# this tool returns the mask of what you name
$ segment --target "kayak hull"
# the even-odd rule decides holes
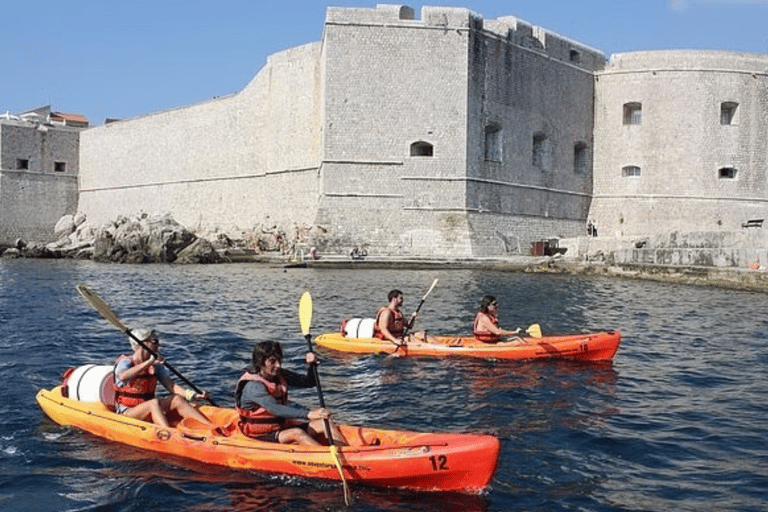
[[[169,428],[116,414],[100,402],[85,402],[65,398],[59,385],[51,390],[40,390],[35,398],[47,416],[60,425],[73,426],[103,438],[135,447],[235,469],[321,479],[341,481],[338,469],[328,447],[287,445],[256,440],[244,436],[237,427],[237,413],[232,409],[204,406],[199,408],[214,424],[220,425],[219,432],[188,418]],[[345,480],[373,486],[402,488],[426,491],[446,491],[481,493],[488,485],[497,466],[500,446],[498,439],[489,435],[441,434],[388,430],[339,425],[350,445],[338,449]]]
[[[473,337],[438,336],[428,335],[427,341],[423,341],[423,335],[399,348],[390,341],[376,338],[352,338],[340,333],[322,334],[316,338],[316,343],[326,348],[344,352],[363,354],[382,353],[396,353],[400,356],[427,356],[440,357],[457,356],[515,360],[550,359],[565,359],[587,361],[607,361],[613,358],[621,343],[621,335],[619,331],[549,336],[539,338],[525,337],[510,342],[484,343]]]

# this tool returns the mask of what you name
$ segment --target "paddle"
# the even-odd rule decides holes
[[[310,328],[313,307],[310,292],[305,292],[300,299],[299,312],[299,316],[302,333],[307,341],[309,351],[314,353],[311,339]],[[326,433],[329,443],[330,451],[341,478],[343,484],[345,504],[350,505],[349,491],[339,458],[338,449],[334,443],[331,430],[329,418],[324,418],[324,424]],[[312,365],[317,389],[318,397],[321,408],[325,408],[325,404],[316,363]]]
[[[156,358],[159,359],[159,355],[146,345],[143,341],[138,339],[133,333],[120,319],[102,298],[85,285],[77,285],[76,289],[83,297],[102,317],[119,330],[134,340]],[[205,394],[167,362],[164,359],[163,363],[166,367],[189,386],[198,394]],[[212,406],[218,406],[209,396],[207,399]]]
[[[526,331],[531,337],[536,338],[540,338],[543,336],[542,333],[541,328],[539,324],[531,324],[526,330]]]
[[[432,291],[437,285],[439,279],[436,278],[421,300],[416,310],[411,316],[414,320],[416,316],[420,310],[426,299]],[[408,333],[410,326],[406,325],[403,332],[403,337],[404,341]],[[413,325],[413,322],[410,323]]]

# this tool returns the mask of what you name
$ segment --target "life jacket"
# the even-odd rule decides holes
[[[268,412],[265,408],[261,407],[254,409],[242,409],[241,404],[242,392],[247,382],[258,382],[264,385],[269,393],[280,405],[285,405],[288,400],[288,387],[285,379],[280,373],[279,382],[275,383],[267,380],[257,373],[245,372],[237,382],[235,393],[236,402],[235,407],[240,417],[239,427],[246,436],[253,437],[259,437],[279,430],[283,427],[284,419]]]
[[[473,330],[475,338],[479,341],[487,343],[494,343],[501,340],[501,336],[491,332],[478,330],[479,319],[483,316],[487,317],[495,326],[498,326],[498,318],[495,316],[488,313],[478,312],[474,321]]]
[[[391,311],[387,327],[390,333],[396,338],[402,337],[405,327],[405,323],[403,319],[403,314],[400,310],[383,307],[377,312],[376,319],[374,326],[374,337],[381,339],[387,339],[379,327],[379,320],[382,313],[387,310]]]
[[[144,402],[155,398],[155,392],[158,380],[154,365],[149,367],[147,371],[133,378],[123,386],[117,386],[118,375],[115,375],[115,401],[119,404],[129,407],[134,407]],[[135,364],[132,357],[121,355],[117,360],[115,364],[115,369],[120,361],[128,358],[133,366]]]

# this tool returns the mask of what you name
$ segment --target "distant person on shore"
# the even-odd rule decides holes
[[[498,301],[493,295],[486,295],[481,299],[480,309],[475,318],[473,328],[474,337],[478,340],[487,343],[496,343],[504,341],[522,340],[519,334],[521,332],[520,328],[513,331],[506,330],[499,328],[497,315],[498,307]]]
[[[138,328],[131,331],[134,336],[152,350],[153,354],[134,339],[130,339],[133,355],[121,355],[117,360],[114,367],[116,412],[132,418],[144,420],[150,419],[155,423],[165,427],[169,426],[167,415],[173,411],[183,418],[190,417],[206,425],[212,425],[208,419],[187,400],[207,398],[207,393],[197,394],[191,389],[186,389],[174,382],[167,369],[163,364],[164,360],[158,351],[160,344],[159,338],[154,330]],[[158,381],[172,394],[160,398],[154,397]]]
[[[389,292],[388,296],[389,304],[379,309],[377,313],[374,328],[374,337],[384,340],[388,340],[399,346],[404,343],[403,336],[406,328],[411,329],[415,321],[417,315],[415,312],[406,323],[401,308],[404,302],[404,297],[402,292],[398,289],[394,289]]]
[[[322,407],[312,410],[288,400],[288,387],[308,388],[317,386],[312,366],[318,363],[315,354],[309,351],[306,356],[307,374],[301,374],[282,368],[283,355],[281,345],[274,341],[265,341],[257,344],[253,349],[251,365],[243,374],[236,385],[235,396],[236,408],[240,416],[239,426],[244,435],[265,441],[286,444],[309,445],[320,445],[318,438],[325,434],[325,420],[330,421],[332,437],[336,445],[347,445],[346,439],[331,421],[332,412]]]

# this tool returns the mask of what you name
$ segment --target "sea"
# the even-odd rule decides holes
[[[71,260],[0,259],[0,511],[271,511],[627,511],[768,511],[768,312],[765,294],[639,280],[531,274],[487,270],[331,269],[291,268],[261,264],[192,265],[120,265]],[[415,329],[439,334],[468,334],[482,295],[497,296],[501,326],[511,328],[538,323],[545,334],[619,329],[623,341],[612,362],[522,361],[353,355],[317,348],[324,399],[339,422],[407,430],[493,434],[502,442],[499,464],[488,490],[481,494],[436,493],[351,486],[353,503],[346,507],[340,483],[232,470],[143,451],[53,423],[37,406],[35,393],[59,384],[65,369],[86,364],[110,364],[130,347],[125,336],[106,321],[76,292],[76,285],[85,284],[102,297],[125,324],[151,326],[159,332],[164,356],[172,366],[222,405],[233,405],[233,385],[248,362],[255,342],[278,340],[285,350],[285,366],[302,369],[307,345],[298,320],[300,295],[309,291],[313,300],[312,335],[337,331],[344,318],[372,317],[394,287],[405,292],[405,314],[415,310],[435,278],[438,284],[422,305]],[[291,398],[312,407],[318,404],[315,390],[296,390]]]

